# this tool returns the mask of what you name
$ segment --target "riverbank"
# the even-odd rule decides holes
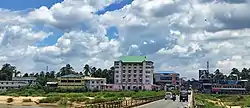
[[[11,96],[0,96],[0,104],[3,105],[8,105],[23,106],[57,106],[57,103],[39,103],[39,100],[46,98],[47,97],[33,97],[29,96],[27,97],[21,96],[17,97]],[[14,100],[10,102],[7,101],[10,99]],[[24,101],[26,100],[31,100],[29,101]]]

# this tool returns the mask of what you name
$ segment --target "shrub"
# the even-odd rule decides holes
[[[74,102],[84,102],[90,99],[86,97],[76,97],[74,98],[70,98],[69,101]]]
[[[14,99],[12,98],[8,98],[7,101],[7,103],[10,103],[14,101]]]
[[[23,99],[23,102],[31,102],[33,101],[29,98],[30,99]]]
[[[50,97],[44,98],[40,100],[39,99],[39,103],[56,103],[57,102],[62,98],[58,96],[56,97]]]

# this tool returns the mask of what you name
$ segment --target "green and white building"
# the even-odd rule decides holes
[[[153,79],[154,65],[153,61],[147,60],[146,56],[122,56],[119,61],[114,61],[115,74],[114,75],[114,83],[115,83],[113,87],[114,90],[132,90],[136,89],[143,90],[152,90],[153,86]]]

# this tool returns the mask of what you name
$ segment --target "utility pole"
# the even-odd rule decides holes
[[[46,72],[48,72],[48,66],[46,66]]]

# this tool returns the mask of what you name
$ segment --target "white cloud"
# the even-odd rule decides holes
[[[197,77],[198,69],[205,68],[206,61],[210,61],[211,69],[220,68],[224,73],[228,73],[230,69],[234,67],[239,68],[250,66],[249,40],[250,29],[250,14],[246,13],[250,8],[250,2],[232,2],[228,1],[210,2],[203,0],[137,0],[121,9],[109,12],[102,15],[95,15],[94,12],[103,8],[113,2],[119,2],[120,0],[113,1],[109,0],[66,0],[61,3],[57,3],[50,8],[43,6],[27,13],[16,11],[12,11],[5,9],[0,9],[0,63],[10,62],[23,71],[32,72],[37,72],[45,69],[46,65],[51,69],[57,70],[62,66],[68,63],[72,64],[78,72],[80,71],[85,63],[98,67],[107,68],[121,55],[146,55],[155,62],[156,70],[175,70],[185,76],[192,77]],[[36,46],[36,43],[54,34],[38,28],[60,29],[65,32],[57,41],[54,45],[41,47]],[[116,39],[109,39],[105,36],[107,32],[106,29],[113,26],[117,27],[118,32]],[[23,65],[28,64],[28,66]]]

